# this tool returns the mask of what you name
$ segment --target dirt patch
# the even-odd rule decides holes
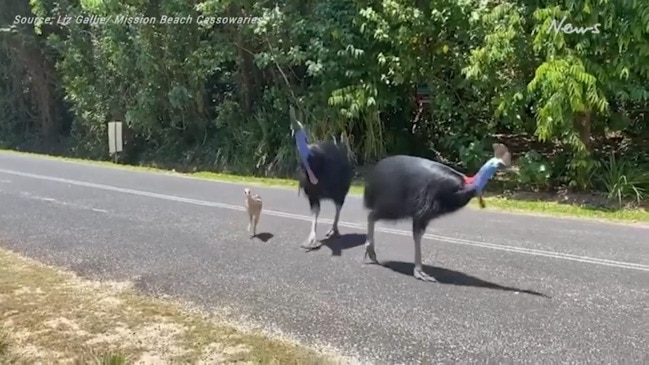
[[[337,356],[306,348],[290,342],[266,337],[260,334],[243,331],[175,302],[147,297],[134,292],[131,283],[88,281],[0,248],[0,364],[17,363],[95,363],[98,359],[105,363],[161,364],[172,363],[225,364],[237,363],[292,364],[335,364],[355,362]]]

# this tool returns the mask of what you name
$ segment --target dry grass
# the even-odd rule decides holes
[[[177,303],[146,297],[135,292],[129,283],[88,281],[0,248],[0,364],[53,364],[161,364],[172,363],[215,364],[249,363],[258,364],[324,364],[350,362],[285,341],[268,338],[258,333],[244,332]]]

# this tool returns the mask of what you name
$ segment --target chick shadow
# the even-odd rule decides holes
[[[423,265],[423,271],[436,279],[438,283],[450,285],[465,286],[497,290],[517,292],[523,293],[550,299],[551,297],[536,291],[503,286],[493,283],[456,271],[439,267]],[[412,263],[397,261],[384,261],[380,265],[388,268],[398,273],[410,276],[413,276],[414,264]]]
[[[256,238],[260,240],[265,243],[269,242],[268,241],[274,237],[275,236],[271,233],[267,232],[263,232],[255,235],[251,238]]]
[[[320,241],[318,246],[307,250],[307,252],[318,250],[323,246],[327,247],[332,251],[332,256],[342,256],[342,251],[363,245],[366,240],[366,234],[360,234],[355,233],[351,234],[344,234],[337,237],[333,237],[324,239]]]

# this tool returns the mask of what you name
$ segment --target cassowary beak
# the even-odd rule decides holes
[[[512,167],[511,159],[511,155],[508,151],[507,154],[501,158],[501,163],[500,161],[499,169],[507,173],[515,172]]]
[[[501,170],[506,170],[510,169],[511,165],[510,167],[506,162],[501,159],[499,159],[498,164],[498,168]]]
[[[291,123],[291,127],[293,134],[297,131],[303,129],[303,128],[302,124],[298,121],[296,120],[292,120]]]
[[[289,110],[291,125],[292,135],[294,135],[296,131],[303,129],[303,125],[297,120],[296,114],[294,109],[293,106],[290,106]]]

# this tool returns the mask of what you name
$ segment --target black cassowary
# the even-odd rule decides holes
[[[411,218],[415,249],[414,268],[413,277],[426,281],[437,281],[422,271],[421,240],[430,221],[441,216],[455,212],[467,205],[470,200],[477,196],[483,209],[482,192],[490,178],[500,169],[507,168],[511,165],[511,155],[504,144],[493,144],[495,156],[485,163],[475,176],[469,177],[441,163],[418,157],[402,155],[388,157],[378,162],[366,180],[364,195],[364,207],[369,209],[367,227],[366,255],[372,262],[377,263],[374,240],[375,222],[382,220],[393,221]]]
[[[316,232],[321,200],[332,200],[335,205],[335,215],[332,227],[326,235],[326,238],[333,238],[339,236],[338,223],[342,207],[350,188],[353,175],[352,167],[345,152],[332,141],[325,141],[309,145],[307,136],[302,125],[295,116],[293,108],[291,108],[291,127],[300,159],[299,190],[303,191],[308,199],[313,217],[311,230],[306,242],[300,245],[304,248],[318,248],[318,242]]]

